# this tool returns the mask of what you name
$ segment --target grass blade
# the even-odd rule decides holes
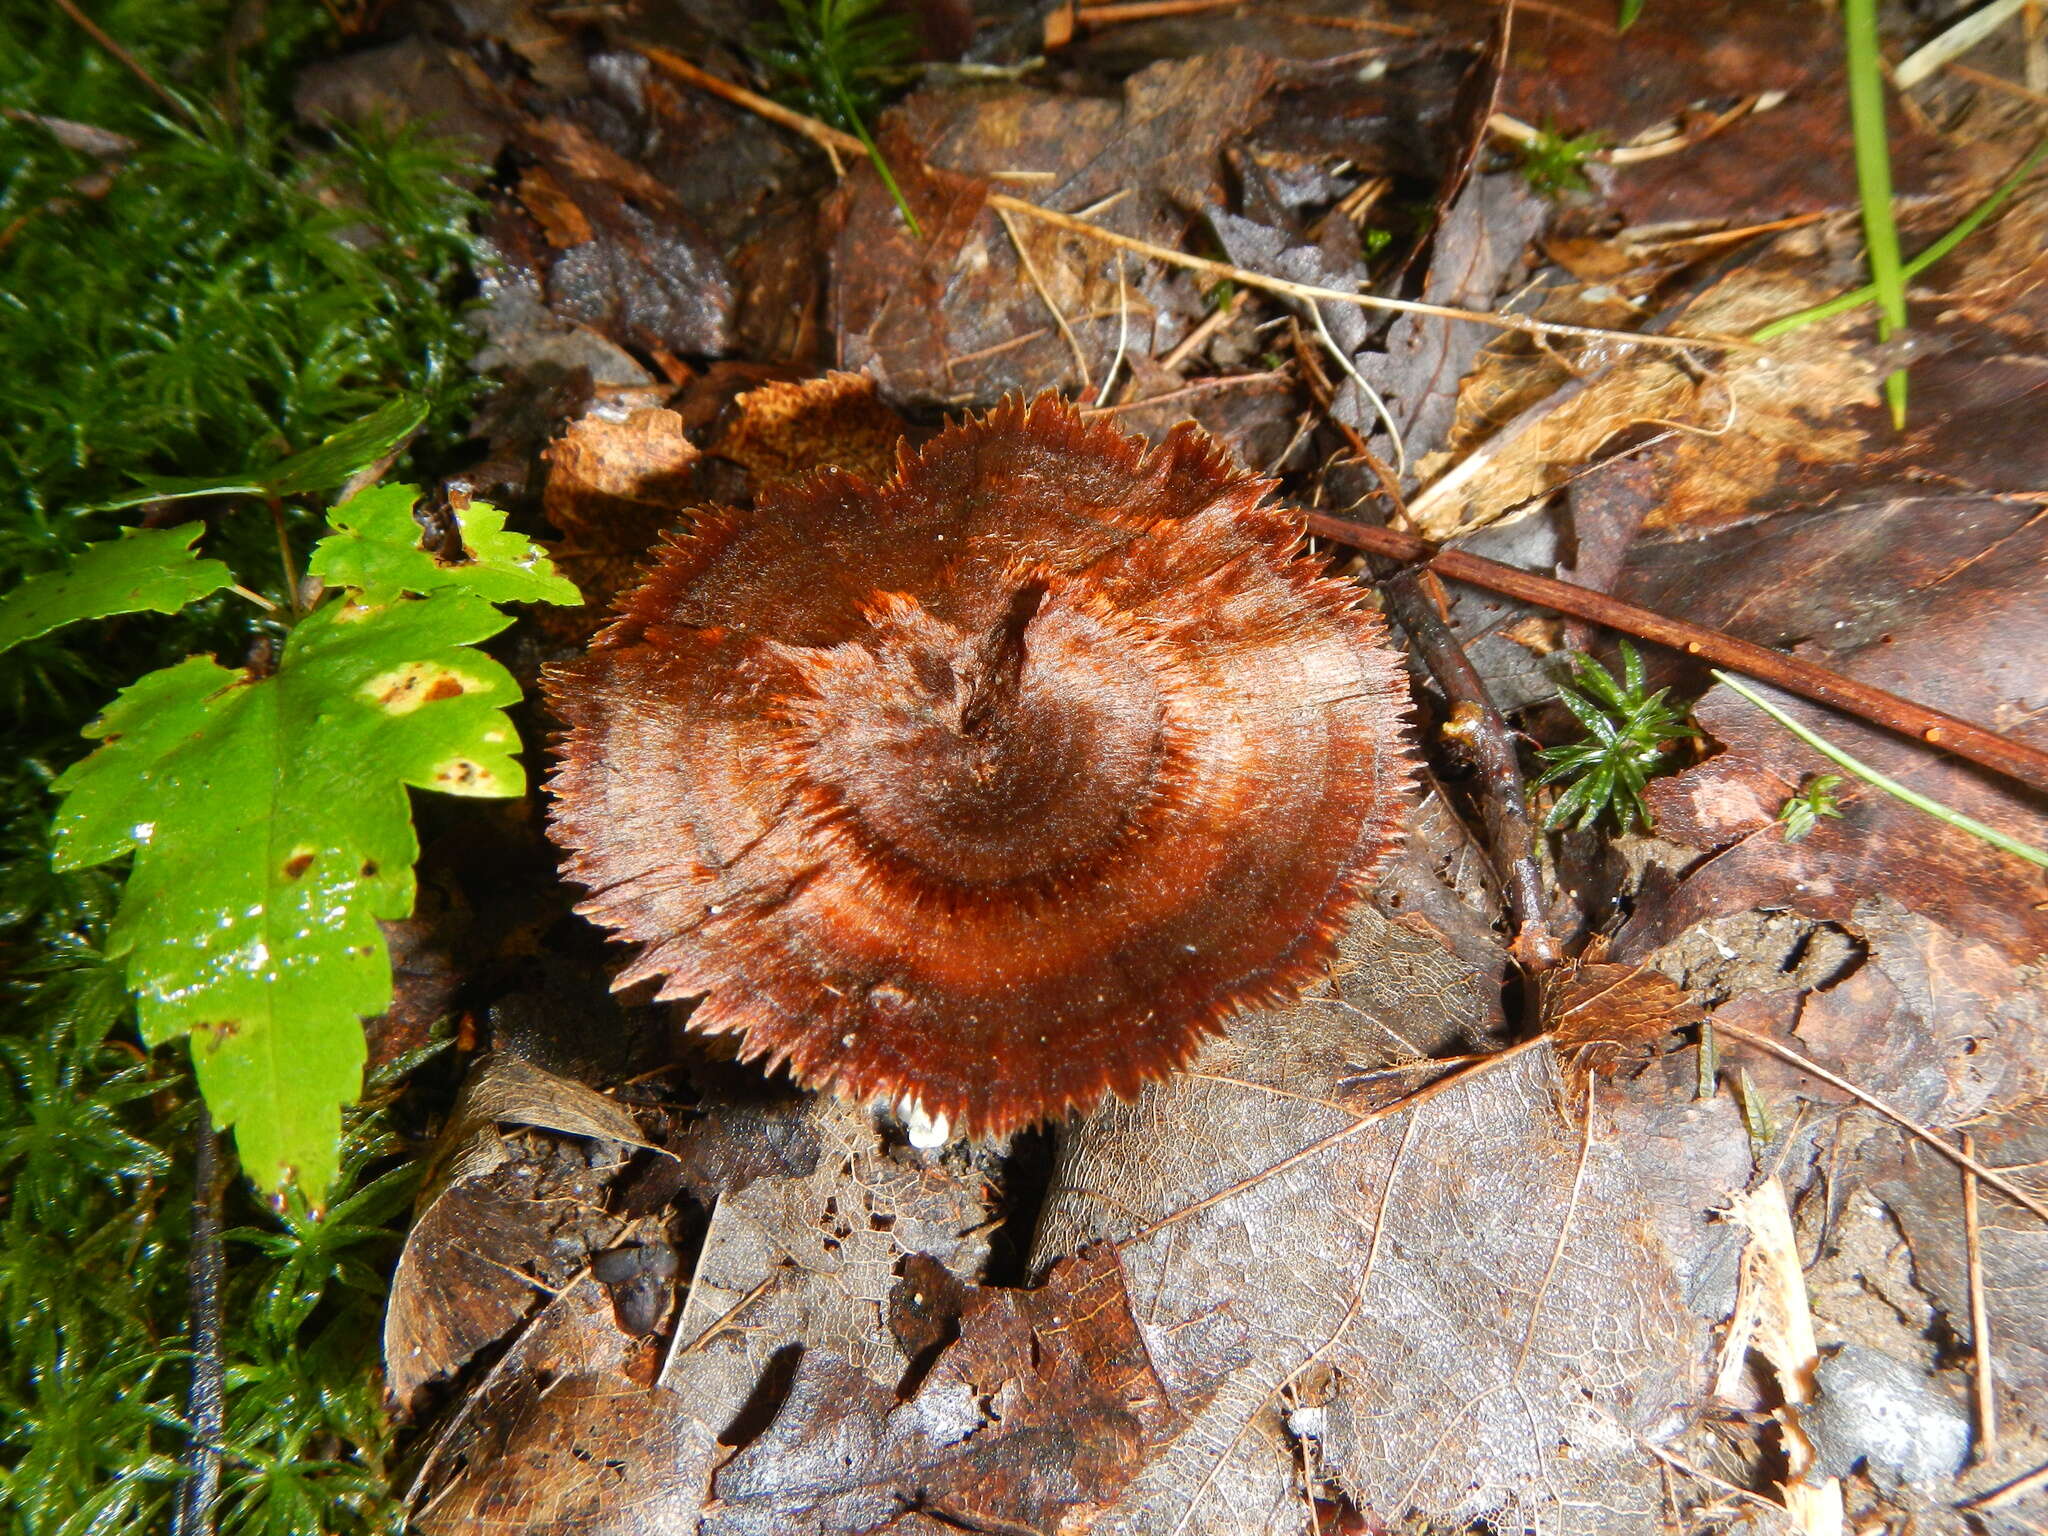
[[[2048,153],[2048,139],[2043,140],[1973,209],[1944,234],[1904,263],[1901,276],[1909,282],[1954,250],[1998,211]],[[1854,310],[1877,299],[1876,284],[1868,284],[1773,321],[1753,332],[1750,340],[1763,343],[1817,322]]]
[[[1868,261],[1879,307],[1879,337],[1884,340],[1906,325],[1905,282],[1897,230],[1892,211],[1892,188],[1885,119],[1884,82],[1878,36],[1876,0],[1843,0],[1843,15],[1847,56],[1848,86],[1855,161],[1865,229]],[[1891,372],[1884,384],[1895,428],[1903,430],[1906,406],[1906,377],[1903,369]]]

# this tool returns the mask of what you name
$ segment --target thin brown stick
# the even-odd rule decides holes
[[[805,136],[829,150],[865,160],[867,149],[857,138],[745,88],[712,75],[679,54],[655,44],[641,43],[634,45],[639,53],[664,73]]]
[[[1435,1098],[1548,1042],[1548,1036],[1537,1036],[1488,1056],[1415,1091],[1394,1103],[1374,1111],[1272,1163],[1265,1168],[1226,1187],[1163,1216],[1120,1241],[1119,1248],[1132,1246],[1147,1240],[1164,1229],[1216,1205],[1224,1202],[1394,1116],[1423,1106]]]
[[[1527,601],[1695,656],[1922,741],[2035,788],[2048,791],[2048,752],[1874,687],[1811,662],[1718,631],[1671,618],[1593,590],[1433,544],[1412,534],[1311,513],[1303,515],[1309,532],[1339,543],[1399,560],[1423,563],[1439,575]]]
[[[1290,22],[1301,25],[1372,33],[1403,38],[1422,37],[1428,35],[1428,29],[1418,26],[1374,19],[1315,14],[1290,10],[1266,12],[1271,19]]]
[[[1221,375],[1197,379],[1177,389],[1141,399],[1126,401],[1110,406],[1089,406],[1081,408],[1083,416],[1100,416],[1113,415],[1229,389],[1241,388],[1258,389],[1291,387],[1291,381],[1283,372]]]
[[[267,500],[276,538],[288,602],[293,615],[303,613],[303,600],[281,499],[272,495]]]
[[[1452,707],[1442,730],[1465,746],[1480,774],[1480,806],[1489,845],[1516,928],[1511,950],[1516,960],[1531,973],[1547,970],[1562,961],[1564,949],[1548,921],[1536,852],[1537,836],[1514,738],[1485,683],[1447,623],[1420,587],[1418,571],[1407,567],[1386,576],[1382,584],[1389,611],[1408,636]]]
[[[180,116],[190,121],[191,113],[186,104],[154,78],[139,61],[94,22],[71,0],[54,0],[55,4],[98,45]]]
[[[1177,372],[1193,353],[1234,320],[1249,299],[1249,294],[1242,290],[1232,294],[1229,302],[1214,309],[1179,343],[1159,360],[1162,369],[1169,372]]]
[[[1753,1503],[1778,1515],[1785,1514],[1784,1506],[1752,1490],[1746,1489],[1720,1478],[1665,1450],[1638,1433],[1636,1439],[1655,1458],[1683,1474],[1735,1498]]]
[[[1965,1502],[1960,1508],[1979,1510],[2001,1508],[2048,1489],[2048,1465],[2044,1465],[2024,1475]]]
[[[1977,1455],[1980,1462],[1995,1459],[1999,1446],[1995,1381],[1990,1343],[1990,1328],[1985,1297],[1981,1241],[1980,1201],[1977,1176],[1966,1169],[1963,1173],[1963,1207],[1973,1359],[1973,1394],[1977,1423]],[[1966,1131],[1962,1137],[1962,1151],[1969,1156],[1975,1156],[1974,1138]]]
[[[1837,1088],[1894,1123],[2029,1212],[2048,1223],[2048,1204],[2026,1192],[1968,1153],[1956,1147],[1865,1090],[1776,1041],[1722,1020],[1716,1022],[1717,1034],[1754,1046]]]
[[[658,1383],[665,1381],[669,1366],[674,1360],[688,1357],[703,1348],[714,1338],[733,1324],[740,1314],[768,1291],[780,1277],[780,1271],[772,1271],[763,1279],[681,1349],[673,1352],[663,1366]]]
[[[1510,953],[1529,972],[1545,971],[1562,961],[1564,949],[1549,924],[1537,851],[1537,837],[1515,741],[1486,684],[1429,594],[1422,589],[1420,571],[1372,560],[1390,614],[1407,635],[1452,707],[1441,731],[1465,745],[1479,771],[1481,808],[1489,855],[1499,875],[1516,930]],[[1406,521],[1408,512],[1393,473],[1348,423],[1329,415],[1355,453],[1374,474],[1396,518]]]
[[[1071,13],[1076,27],[1083,29],[1092,29],[1137,21],[1181,16],[1242,7],[1248,0],[1114,0],[1114,3],[1078,6]]]

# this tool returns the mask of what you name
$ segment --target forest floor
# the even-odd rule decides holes
[[[1108,1107],[1004,1140],[914,1146],[901,1120],[748,1067],[647,986],[613,992],[622,956],[574,908],[536,787],[497,805],[418,796],[418,905],[387,925],[397,996],[367,1027],[372,1094],[325,1223],[232,1192],[224,1529],[435,1532],[1106,1532],[1175,1536],[1364,1532],[2048,1532],[2048,890],[2040,864],[1867,783],[1751,699],[1915,793],[2035,850],[2048,846],[2048,180],[2028,158],[2048,130],[2048,34],[2015,20],[1891,94],[1890,169],[1909,257],[1998,193],[1982,227],[1912,275],[1908,324],[1881,337],[1869,304],[1757,334],[1867,281],[1840,17],[1822,5],[1651,0],[1624,30],[1610,0],[996,5],[920,0],[859,113],[774,71],[765,18],[714,3],[506,4],[348,8],[341,47],[292,51],[282,149],[409,124],[477,172],[381,203],[325,164],[306,195],[356,217],[394,295],[348,396],[246,408],[302,447],[401,383],[429,401],[408,462],[454,518],[486,501],[547,550],[583,605],[529,608],[489,646],[525,694],[512,713],[533,768],[551,736],[540,671],[582,653],[661,536],[695,507],[753,508],[826,465],[880,478],[953,419],[1046,391],[1155,445],[1191,419],[1307,517],[1312,548],[1380,601],[1408,654],[1419,777],[1399,849],[1350,918],[1331,972],[1291,1006],[1242,1014],[1184,1071]],[[7,1499],[32,1531],[165,1521],[187,1447],[185,1286],[193,1099],[139,1046],[98,953],[115,884],[47,888],[42,863],[11,885],[7,969],[29,1020],[9,1036]],[[47,733],[21,755],[63,767],[131,629],[101,627],[14,679]],[[97,1284],[126,1269],[154,1300],[88,1314],[52,1308],[75,1243]],[[1894,66],[1956,19],[1919,6],[1884,16]],[[13,801],[19,869],[41,857],[46,773]],[[31,1136],[59,1078],[90,1110],[69,1142]],[[169,651],[246,645],[217,613]],[[185,473],[234,438],[133,467]],[[113,494],[81,478],[48,504]]]

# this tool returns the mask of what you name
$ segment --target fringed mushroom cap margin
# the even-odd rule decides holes
[[[549,671],[548,697],[569,726],[553,778],[552,828],[588,898],[577,909],[640,948],[617,985],[662,977],[661,998],[703,997],[690,1026],[740,1036],[743,1053],[852,1096],[909,1100],[966,1134],[997,1135],[1166,1076],[1239,1009],[1287,1002],[1324,973],[1349,909],[1395,842],[1410,786],[1402,670],[1359,591],[1298,554],[1300,527],[1202,431],[1184,425],[1155,450],[1047,395],[951,426],[877,486],[837,469],[768,490],[750,514],[714,508],[670,540],[587,656]]]

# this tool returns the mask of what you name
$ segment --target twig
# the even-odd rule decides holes
[[[194,1130],[194,1187],[191,1205],[191,1247],[188,1259],[188,1291],[191,1320],[191,1377],[188,1395],[187,1441],[182,1461],[189,1475],[179,1492],[173,1518],[173,1536],[210,1536],[214,1529],[213,1510],[219,1492],[225,1429],[222,1288],[224,1265],[221,1219],[220,1138],[204,1105],[200,1105]]]
[[[2048,1204],[2031,1195],[1970,1154],[1954,1146],[1872,1094],[1774,1040],[1722,1020],[1716,1023],[1720,1035],[1754,1046],[1835,1087],[1886,1118],[2042,1220],[2048,1223]]]
[[[1419,1108],[1444,1093],[1548,1043],[1548,1037],[1539,1035],[1493,1054],[1433,1082],[1395,1102],[1353,1120],[1350,1124],[1296,1150],[1259,1171],[1155,1220],[1119,1242],[1118,1248],[1135,1247],[1163,1230],[1202,1211],[1225,1202],[1393,1116]]]
[[[290,542],[282,501],[276,496],[268,496],[266,500],[275,532],[287,597],[291,611],[295,616],[303,613],[303,601]]]
[[[1701,348],[1732,352],[1752,352],[1760,349],[1740,338],[1683,336],[1613,330],[1544,321],[1524,315],[1480,311],[1294,282],[1118,233],[1067,214],[997,192],[988,196],[990,206],[1003,207],[1156,260],[1297,300],[1324,301],[1353,304],[1360,307],[1464,321],[1532,335],[1563,335],[1682,351]]]
[[[1918,85],[1939,69],[1972,50],[2018,16],[2028,0],[1992,0],[1989,4],[1971,12],[1900,61],[1892,70],[1894,84],[1903,91]]]
[[[1419,571],[1369,557],[1391,615],[1405,632],[1451,707],[1442,732],[1466,746],[1480,772],[1481,805],[1488,853],[1499,876],[1517,930],[1510,950],[1516,962],[1532,973],[1547,970],[1563,959],[1562,948],[1548,922],[1537,855],[1537,832],[1528,807],[1526,786],[1513,737],[1487,686],[1428,593],[1422,589]],[[1406,522],[1409,514],[1393,471],[1373,452],[1355,428],[1328,410],[1327,382],[1303,352],[1304,370],[1319,403],[1355,454],[1374,474],[1394,515]]]
[[[1516,927],[1511,953],[1529,972],[1548,970],[1563,958],[1562,946],[1548,923],[1536,850],[1536,828],[1528,806],[1526,784],[1510,730],[1482,678],[1447,623],[1420,587],[1417,571],[1408,567],[1385,577],[1382,583],[1389,611],[1407,634],[1452,708],[1443,730],[1465,746],[1479,771],[1481,810],[1490,847]]]
[[[1981,1242],[1980,1203],[1977,1177],[1966,1169],[1963,1173],[1963,1205],[1973,1358],[1973,1391],[1977,1422],[1977,1453],[1980,1463],[1996,1458],[1999,1446],[1995,1382],[1990,1344],[1990,1328],[1985,1297]],[[1966,1131],[1962,1136],[1962,1151],[1969,1156],[1975,1156],[1974,1138]]]
[[[1716,1476],[1664,1449],[1637,1433],[1636,1439],[1652,1456],[1676,1470],[1735,1498],[1751,1502],[1777,1515],[1783,1515],[1785,1511],[1783,1506],[1752,1490],[1743,1488]]]
[[[157,81],[139,61],[94,22],[71,0],[54,0],[55,4],[96,43],[182,118],[192,121],[192,113],[186,103]]]
[[[2000,1508],[2016,1502],[2048,1489],[2048,1465],[2043,1465],[2033,1471],[1967,1501],[1960,1507],[1973,1510],[1984,1510]]]
[[[2004,79],[1994,74],[1952,61],[1944,65],[1945,72],[1979,85],[2009,94],[2038,106],[2048,106],[2048,95]]]
[[[267,612],[273,613],[277,611],[278,605],[256,592],[238,583],[231,583],[229,589],[245,599],[260,607]]]
[[[639,53],[663,72],[809,138],[830,151],[865,158],[867,148],[855,137],[752,91],[712,75],[679,54],[655,44],[634,44]]]
[[[1227,389],[1279,389],[1292,388],[1287,376],[1280,371],[1244,374],[1220,375],[1196,379],[1178,389],[1141,399],[1124,401],[1114,405],[1083,407],[1082,414],[1087,416],[1112,415],[1208,394]]]
[[[1159,360],[1161,368],[1168,372],[1177,372],[1190,356],[1233,320],[1249,300],[1249,293],[1242,291],[1233,293],[1228,303],[1219,306],[1208,314],[1186,337]]]
[[[1125,363],[1129,337],[1129,311],[1125,264],[1120,256],[1117,265],[1118,297],[1118,339],[1116,348],[1097,397],[1102,403],[1109,403],[1114,392],[1118,373]]]
[[[1715,630],[1674,619],[1599,592],[1452,549],[1443,549],[1413,534],[1308,512],[1303,518],[1310,532],[1348,546],[1400,560],[1425,564],[1438,575],[1511,596],[1733,669],[1927,743],[2037,789],[2048,790],[2048,752],[1905,699],[1816,664]]]
[[[679,1350],[673,1350],[664,1362],[657,1379],[657,1386],[665,1385],[670,1367],[675,1360],[688,1357],[701,1349],[733,1323],[742,1312],[767,1292],[781,1277],[780,1270],[772,1270],[760,1282]]]
[[[1242,7],[1247,0],[1112,0],[1112,3],[1076,6],[1071,13],[1076,26],[1081,29],[1090,29],[1143,20],[1174,17]]]

